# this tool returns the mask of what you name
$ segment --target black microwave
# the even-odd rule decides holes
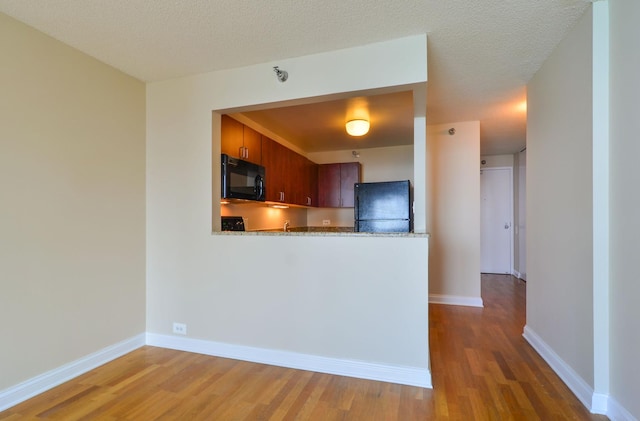
[[[221,195],[223,199],[238,199],[260,201],[265,201],[265,171],[264,167],[259,165],[223,154],[221,156],[221,176],[222,190]]]

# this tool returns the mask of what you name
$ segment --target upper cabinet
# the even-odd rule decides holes
[[[265,168],[265,186],[266,184],[265,197],[266,201],[277,202],[281,202],[285,203],[288,198],[286,192],[287,178],[286,170],[288,163],[288,149],[279,143],[265,136],[261,136],[262,148],[262,164]]]
[[[354,184],[360,182],[361,170],[361,165],[357,162],[346,163],[324,164],[318,166],[318,178],[317,182],[318,190],[318,207],[354,207]]]
[[[262,136],[262,164],[265,168],[266,200],[273,202],[280,202],[288,204],[306,206],[316,206],[316,195],[317,165],[303,156],[289,149],[277,142],[265,136]]]
[[[262,158],[262,150],[261,135],[256,131],[232,118],[227,115],[221,115],[221,153],[257,164],[261,164]]]
[[[318,206],[318,201],[317,197],[318,189],[318,169],[319,165],[315,163],[310,160],[305,158],[304,162],[303,197],[303,204],[307,206]]]

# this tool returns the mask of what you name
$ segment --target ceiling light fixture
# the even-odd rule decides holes
[[[368,133],[370,127],[370,123],[368,120],[360,119],[355,119],[347,122],[346,125],[346,130],[349,135],[357,137],[362,136]]]

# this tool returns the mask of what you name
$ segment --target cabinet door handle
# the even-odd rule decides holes
[[[244,158],[247,159],[249,159],[249,149],[246,147],[244,147],[245,154]]]

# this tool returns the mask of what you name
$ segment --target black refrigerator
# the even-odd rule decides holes
[[[410,180],[368,183],[356,183],[354,187],[355,201],[355,217],[354,232],[412,232],[413,228],[412,194]]]

